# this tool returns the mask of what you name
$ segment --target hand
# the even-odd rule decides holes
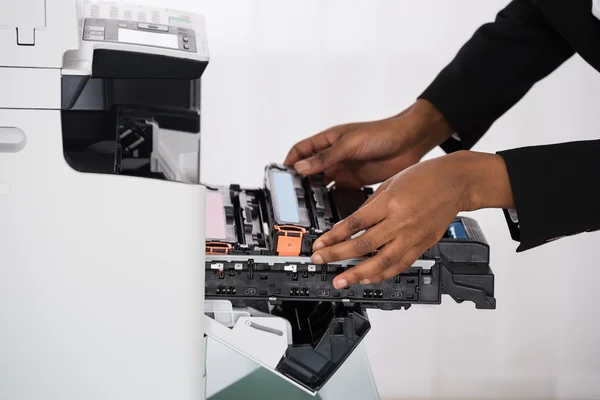
[[[352,187],[360,187],[383,182],[398,172],[415,164],[426,154],[449,137],[453,131],[440,113],[426,100],[418,100],[414,105],[397,116],[379,121],[356,123],[337,126],[297,143],[290,151],[284,163],[287,166],[294,166],[298,173],[305,175],[324,173],[327,183],[334,182],[339,186]]]
[[[509,179],[503,159],[496,155],[463,151],[420,163],[400,173],[383,184],[357,212],[339,223],[315,242],[312,262],[316,264],[329,263],[369,255],[381,248],[376,255],[334,278],[334,287],[343,288],[359,282],[363,284],[376,283],[392,278],[411,266],[419,257],[438,242],[459,212],[487,208],[514,208]],[[345,240],[364,230],[363,234],[351,240]]]

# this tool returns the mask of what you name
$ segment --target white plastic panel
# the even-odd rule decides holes
[[[169,180],[187,183],[198,183],[200,179],[199,163],[200,145],[200,135],[171,130],[162,129],[154,123],[153,136],[152,171],[163,173]]]
[[[64,54],[67,50],[79,48],[76,0],[0,0],[0,49],[0,66],[29,67],[61,68]],[[19,28],[19,37],[24,46],[17,43],[17,28]],[[35,27],[35,45],[32,45],[33,33]]]
[[[120,399],[202,399],[204,391],[203,291],[204,287],[204,188],[200,186],[129,177],[77,173],[67,166],[62,153],[59,111],[0,110],[0,125],[19,127],[27,136],[27,145],[20,153],[0,153],[0,188],[7,188],[0,197],[0,348],[0,399],[91,400]]]
[[[207,383],[206,381],[207,399],[224,389],[240,380],[246,376],[260,368],[260,366],[243,355],[233,350],[219,342],[209,338],[207,338],[206,362],[207,366]],[[250,400],[253,397],[248,396]]]
[[[206,335],[243,354],[254,361],[272,370],[276,367],[286,350],[288,345],[288,328],[287,321],[281,318],[267,317],[243,317],[239,318],[235,326],[231,329],[205,315],[205,331]],[[262,327],[267,329],[256,329],[252,324],[257,324],[256,326]]]
[[[59,69],[17,68],[0,68],[0,104],[0,108],[46,109],[61,109],[61,75]]]
[[[34,28],[41,29],[45,28],[45,17],[46,15],[45,0],[20,0],[16,1],[12,0],[0,0],[0,8],[2,11],[0,14],[0,28],[6,28],[10,29],[19,28]]]
[[[267,369],[295,386],[312,395],[316,394],[287,377],[276,370],[278,363],[285,354],[288,344],[292,342],[291,331],[291,325],[285,319],[277,317],[240,317],[232,329],[227,327],[208,316],[204,316],[204,329],[207,336],[234,351],[246,357],[250,360]]]
[[[84,10],[83,14],[85,18],[117,19],[121,20],[142,22],[165,25],[172,25],[184,28],[195,28],[203,24],[202,17],[195,14],[184,11],[162,8],[149,7],[142,4],[144,2],[138,0],[139,4],[127,4],[123,2],[118,3],[102,1],[89,1],[84,4]],[[165,2],[165,7],[169,6],[168,2]]]

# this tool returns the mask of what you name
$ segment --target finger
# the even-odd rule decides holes
[[[404,267],[402,264],[404,255],[412,246],[412,244],[396,239],[386,246],[375,256],[370,258],[356,266],[349,269],[335,278],[333,282],[335,288],[341,288],[346,287],[379,275],[383,272],[397,265]]]
[[[301,161],[312,156],[317,153],[326,149],[331,146],[336,142],[345,134],[353,130],[359,123],[335,126],[312,136],[294,145],[288,154],[284,162],[284,166],[292,166]]]
[[[339,163],[324,171],[324,179],[326,186],[333,182],[337,188],[354,189],[359,189],[363,187],[361,183],[357,178],[354,173],[352,167],[346,163]]]
[[[411,249],[402,257],[401,261],[396,264],[390,268],[384,271],[379,274],[372,277],[367,277],[359,282],[364,285],[369,284],[376,284],[386,280],[390,279],[403,272],[407,269],[411,267],[416,261],[425,251],[421,247],[417,245]]]
[[[313,156],[295,163],[294,166],[298,173],[305,175],[319,174],[341,162],[350,159],[353,154],[354,149],[351,141],[347,140],[345,135],[331,146],[318,152]]]
[[[317,251],[324,248],[341,242],[357,233],[362,231],[380,222],[385,216],[388,208],[381,206],[382,201],[374,201],[368,206],[360,209],[345,219],[336,224],[330,231],[324,234],[317,240],[313,243],[313,250]]]
[[[312,262],[316,264],[322,264],[331,263],[337,261],[346,260],[372,254],[394,237],[394,224],[385,221],[374,226],[361,235],[353,239],[346,241],[337,244],[323,249],[314,253],[312,257]]]
[[[289,152],[284,162],[284,166],[292,166],[300,161],[310,157],[319,152],[331,146],[332,144],[325,135],[318,134],[295,144]]]

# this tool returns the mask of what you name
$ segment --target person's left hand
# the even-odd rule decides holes
[[[380,249],[376,255],[349,269],[334,279],[334,286],[339,289],[358,283],[364,284],[375,283],[392,278],[411,266],[419,257],[438,242],[459,212],[491,207],[513,208],[512,192],[503,159],[497,155],[462,151],[417,164],[401,172],[381,185],[363,206],[355,213],[339,223],[315,242],[312,263],[325,264],[369,255]],[[362,231],[361,235],[349,240],[345,240]]]

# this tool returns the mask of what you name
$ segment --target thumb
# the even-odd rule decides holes
[[[347,140],[340,140],[330,147],[317,153],[313,156],[298,162],[293,166],[299,174],[306,175],[312,175],[321,173],[335,165],[350,158],[349,156],[352,151]]]

